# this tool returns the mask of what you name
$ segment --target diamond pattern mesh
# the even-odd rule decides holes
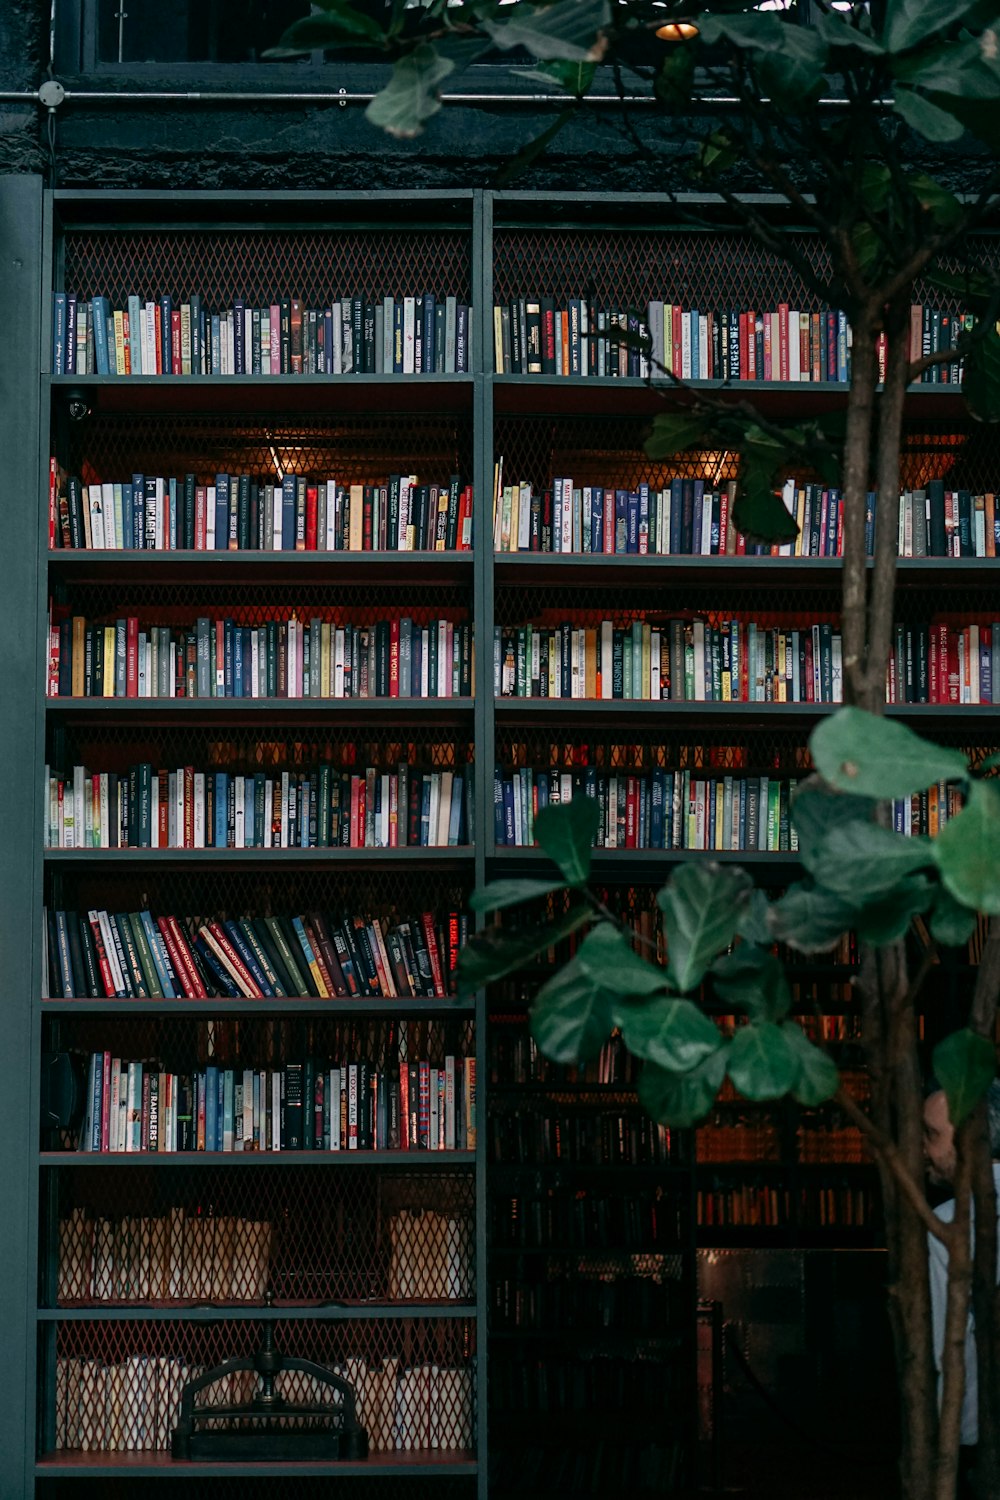
[[[84,299],[102,293],[118,304],[131,293],[146,301],[168,293],[177,304],[199,293],[214,310],[231,303],[235,295],[264,306],[280,296],[297,296],[315,307],[334,295],[375,297],[411,295],[425,291],[470,300],[470,241],[467,233],[442,229],[417,233],[382,229],[376,234],[350,228],[339,230],[300,230],[270,229],[113,231],[71,228],[64,237],[66,291]]]
[[[635,490],[642,482],[659,489],[675,477],[703,479],[719,486],[738,476],[738,453],[688,451],[664,462],[647,459],[642,447],[649,431],[649,420],[637,416],[567,416],[498,417],[494,429],[494,453],[503,456],[505,482],[529,482],[538,491],[549,487],[555,477],[570,477],[575,486],[597,485]],[[925,486],[933,478],[946,479],[949,488],[967,488],[982,493],[995,487],[1000,469],[997,434],[994,428],[973,425],[973,431],[956,431],[953,423],[914,418],[906,429],[901,457],[901,487],[913,489]],[[796,478],[811,479],[811,474],[796,473]]]
[[[735,737],[732,729],[699,728],[697,741],[692,739],[691,731],[673,729],[649,731],[644,728],[631,731],[627,741],[603,733],[533,730],[498,728],[496,739],[498,761],[506,768],[526,766],[567,770],[577,766],[593,765],[602,770],[644,771],[652,768],[745,770],[750,774],[772,771],[805,772],[810,766],[808,750],[795,735],[776,729],[756,731],[748,726]]]
[[[214,484],[217,472],[247,474],[262,483],[293,474],[316,479],[334,478],[339,483],[385,484],[391,473],[416,473],[421,483],[446,483],[453,472],[469,483],[473,473],[473,442],[471,420],[437,412],[406,414],[375,410],[365,415],[312,416],[308,421],[282,414],[246,417],[219,415],[142,416],[95,413],[85,422],[68,424],[65,468],[85,483],[130,480],[134,472],[163,477],[195,474],[198,484]]]
[[[137,615],[142,625],[192,626],[198,616],[231,618],[237,624],[252,626],[274,620],[321,618],[337,624],[367,624],[379,618],[404,614],[422,624],[441,617],[468,618],[470,603],[467,590],[428,581],[423,586],[415,579],[412,588],[404,577],[395,584],[363,585],[277,581],[268,584],[265,601],[259,597],[258,588],[231,582],[193,583],[189,580],[165,582],[131,579],[126,583],[73,581],[61,610],[83,615],[91,623],[112,622],[129,614]],[[430,599],[423,589],[434,590]]]
[[[297,1500],[300,1495],[328,1499],[334,1482],[337,1500],[476,1500],[476,1478],[440,1476],[419,1478],[414,1476],[386,1477],[373,1474],[357,1477],[338,1475],[335,1481],[294,1472],[287,1477],[249,1478],[214,1474],[209,1478],[184,1475],[183,1495],[191,1500],[216,1500],[221,1495],[227,1500]],[[67,1500],[78,1495],[90,1500],[135,1500],[135,1477],[89,1479],[76,1477],[62,1480],[47,1478],[37,1483],[38,1500]],[[427,1456],[435,1462],[441,1462],[444,1455],[440,1451]],[[165,1492],[163,1483],[157,1487]]]
[[[641,306],[658,297],[692,308],[734,307],[766,311],[784,300],[804,311],[819,310],[819,301],[807,290],[797,272],[743,233],[720,233],[718,229],[667,231],[662,230],[507,227],[498,227],[494,236],[494,296],[500,302],[531,293],[566,297],[589,296],[612,305]],[[825,250],[815,236],[792,232],[787,235],[792,250],[816,275],[827,275]],[[939,309],[956,305],[952,296],[929,284],[919,285],[916,299]],[[992,259],[994,241],[982,236],[964,248]],[[941,259],[941,269],[960,275],[965,261],[956,254]]]
[[[56,1327],[56,1449],[122,1452],[164,1451],[176,1421],[184,1382],[229,1358],[252,1356],[260,1344],[260,1332],[253,1320],[206,1323],[117,1321],[64,1322]],[[274,1328],[274,1343],[282,1353],[325,1365],[351,1382],[358,1396],[358,1413],[374,1453],[435,1450],[457,1454],[473,1447],[475,1386],[475,1321],[385,1318],[360,1321],[278,1320]],[[277,1388],[289,1400],[307,1402],[317,1397],[313,1377],[291,1370],[278,1375]],[[237,1374],[212,1387],[219,1405],[251,1396],[257,1377]]]
[[[277,1304],[393,1302],[466,1303],[475,1298],[474,1182],[468,1170],[437,1173],[359,1170],[318,1174],[302,1167],[234,1172],[194,1166],[172,1174],[140,1167],[125,1180],[111,1169],[58,1169],[55,1175],[59,1232],[55,1284],[56,1303],[63,1307],[116,1304],[219,1306],[245,1302],[261,1304],[267,1294]]]

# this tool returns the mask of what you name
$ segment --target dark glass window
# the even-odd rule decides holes
[[[98,61],[102,63],[251,62],[259,60],[266,49],[275,45],[289,24],[310,12],[310,0],[98,0]]]

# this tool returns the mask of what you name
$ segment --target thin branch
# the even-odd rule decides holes
[[[947,1227],[936,1217],[928,1204],[921,1186],[917,1184],[907,1169],[899,1151],[892,1139],[875,1124],[852,1096],[842,1086],[834,1096],[832,1102],[847,1115],[866,1137],[872,1150],[888,1167],[914,1212],[931,1235],[943,1243],[948,1244]]]

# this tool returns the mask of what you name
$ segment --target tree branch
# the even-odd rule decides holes
[[[863,1133],[872,1151],[889,1169],[913,1211],[930,1234],[943,1243],[948,1244],[947,1228],[933,1213],[927,1202],[922,1186],[915,1181],[906,1166],[897,1147],[890,1137],[875,1124],[851,1095],[841,1086],[832,1101]]]

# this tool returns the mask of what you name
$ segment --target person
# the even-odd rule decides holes
[[[929,1090],[924,1103],[924,1150],[929,1180],[936,1186],[948,1187],[954,1183],[957,1167],[954,1127],[950,1120],[946,1095],[935,1083]],[[973,1314],[970,1308],[965,1347],[965,1383],[961,1418],[960,1499],[975,1496],[974,1481],[975,1448],[978,1441],[978,1384]],[[947,1302],[948,1252],[944,1244],[932,1235],[928,1235],[933,1350],[940,1388]],[[1000,1078],[991,1084],[987,1093],[987,1116],[995,1185],[1000,1211]],[[952,1196],[933,1210],[942,1223],[954,1221],[955,1201]],[[1000,1259],[998,1255],[998,1282],[1000,1278]]]

